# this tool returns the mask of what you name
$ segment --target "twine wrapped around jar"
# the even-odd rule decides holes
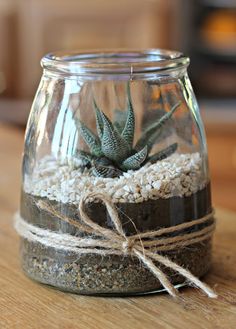
[[[137,257],[145,266],[156,277],[171,296],[178,297],[178,291],[173,285],[165,273],[160,269],[156,263],[162,264],[186,278],[190,283],[204,291],[209,298],[217,298],[216,293],[208,286],[187,270],[160,253],[165,251],[176,250],[209,239],[213,234],[215,227],[214,211],[201,218],[177,225],[166,228],[162,228],[158,230],[134,234],[136,235],[127,236],[124,231],[115,205],[108,195],[100,193],[87,193],[81,199],[79,205],[80,222],[74,219],[64,216],[51,206],[42,201],[37,202],[37,206],[62,220],[79,229],[83,233],[87,233],[84,237],[73,236],[69,234],[53,232],[49,230],[40,228],[28,223],[18,213],[15,217],[15,227],[19,235],[30,241],[38,242],[48,247],[74,252],[80,254],[121,255],[128,255]],[[96,200],[104,203],[111,220],[113,228],[109,229],[101,226],[93,221],[86,212],[85,207],[86,203],[92,200]],[[200,224],[205,224],[203,228],[190,232],[182,231]],[[165,236],[171,233],[178,233],[173,236]]]

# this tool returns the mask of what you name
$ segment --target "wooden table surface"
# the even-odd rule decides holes
[[[186,302],[176,302],[166,294],[127,298],[108,298],[80,296],[61,292],[49,287],[35,283],[23,275],[20,266],[18,256],[18,238],[12,227],[12,217],[18,206],[20,185],[20,161],[23,139],[23,133],[17,130],[0,124],[0,290],[0,329],[48,329],[53,328],[70,329],[74,328],[87,329],[105,329],[109,328],[136,329],[162,328],[195,329],[221,328],[230,329],[236,328],[236,216],[233,212],[217,209],[218,224],[214,242],[213,263],[211,272],[206,276],[205,281],[219,293],[219,299],[209,299],[195,289],[185,287],[181,290]]]

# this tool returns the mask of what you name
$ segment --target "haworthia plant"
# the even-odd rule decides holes
[[[78,119],[78,125],[80,133],[83,139],[88,146],[90,152],[79,151],[78,156],[85,167],[91,168],[92,173],[96,176],[107,177],[116,177],[121,175],[128,170],[136,170],[148,162],[153,163],[166,158],[176,151],[177,147],[177,143],[173,144],[153,155],[149,155],[154,144],[160,134],[163,127],[180,105],[180,102],[176,103],[169,112],[165,113],[159,120],[145,129],[137,143],[134,146],[135,117],[130,92],[130,87],[128,84],[127,93],[127,104],[126,119],[112,123],[105,113],[100,110],[94,101],[94,108],[96,120],[96,124],[97,136],[82,122]]]

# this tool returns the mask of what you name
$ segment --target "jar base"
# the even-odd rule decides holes
[[[159,294],[163,293],[167,293],[167,290],[164,288],[153,289],[146,291],[140,292],[142,291],[136,292],[126,292],[128,293],[120,292],[113,293],[107,292],[109,293],[84,292],[80,292],[69,289],[63,288],[65,287],[60,287],[41,281],[38,280],[32,277],[28,273],[24,271],[24,273],[28,278],[36,283],[44,286],[54,290],[58,290],[62,292],[69,293],[77,295],[92,297],[99,297],[116,298],[125,297],[123,298],[130,297],[135,297],[142,296]],[[182,282],[184,283],[174,284],[174,287],[178,290],[180,289],[188,286],[186,282]],[[206,275],[208,271],[203,275],[202,276]]]
[[[51,286],[60,290],[83,295],[103,296],[114,297],[143,295],[157,293],[165,291],[160,284],[157,278],[136,259],[128,256],[121,258],[115,255],[103,257],[96,255],[79,255],[64,253],[52,248],[45,247],[38,243],[33,243],[22,238],[21,249],[22,268],[26,275],[35,281]],[[190,248],[167,255],[171,259],[186,268],[195,276],[201,277],[207,273],[210,267],[211,259],[211,240],[194,245]],[[178,288],[186,285],[185,279],[176,273],[161,266],[162,271],[168,276],[174,286]]]

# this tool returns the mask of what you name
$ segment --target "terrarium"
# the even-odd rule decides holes
[[[142,294],[166,289],[165,279],[174,286],[185,284],[188,278],[184,273],[191,273],[196,280],[204,275],[209,269],[211,261],[211,246],[213,222],[206,142],[198,107],[187,73],[189,59],[179,52],[161,50],[76,53],[69,54],[57,53],[47,55],[42,59],[43,75],[32,106],[26,132],[23,162],[21,205],[16,227],[21,236],[21,259],[24,272],[32,279],[68,291],[82,294],[119,295]]]

